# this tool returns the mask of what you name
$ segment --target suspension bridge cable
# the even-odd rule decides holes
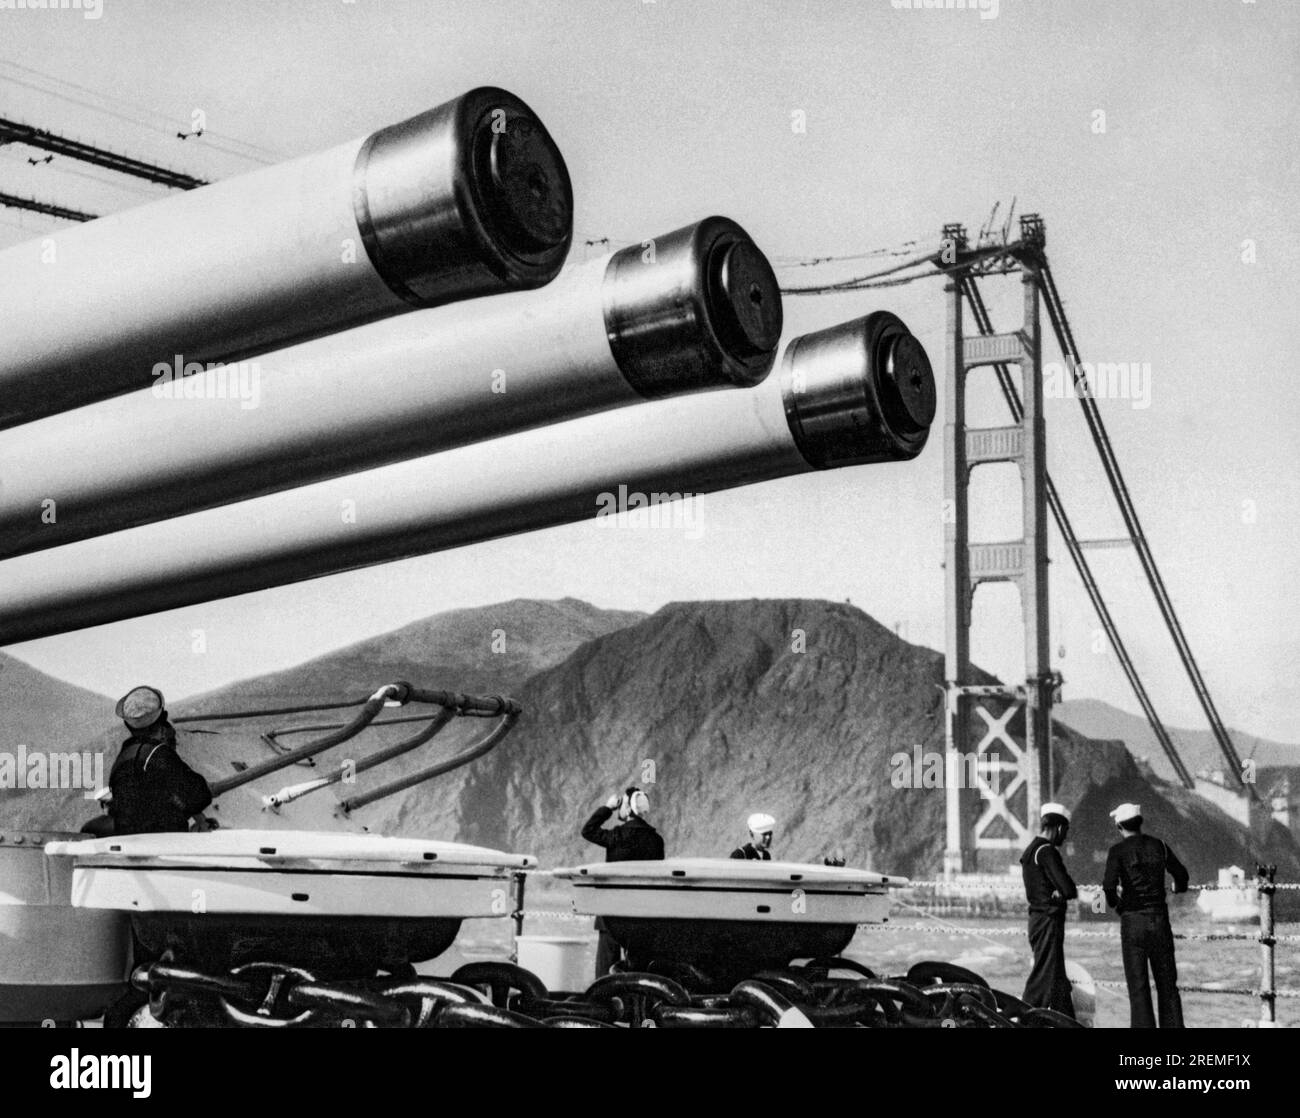
[[[824,264],[863,260],[886,256],[897,256],[913,254],[917,251],[918,241],[909,241],[894,248],[879,248],[859,253],[813,256],[774,256],[770,258],[777,266],[786,268],[819,266]]]
[[[0,117],[0,144],[18,143],[100,167],[113,172],[141,179],[155,184],[177,189],[189,190],[208,184],[206,180],[63,136],[16,121]]]
[[[46,165],[45,160],[39,160],[40,170],[56,174],[75,176],[115,190],[127,191],[147,198],[157,198],[162,196],[141,183],[119,177],[109,177],[79,168],[51,163]],[[0,147],[0,156],[19,164],[32,164],[31,160],[16,152],[9,152]]]
[[[1222,721],[1191,650],[1142,528],[1137,512],[1097,406],[1090,391],[1078,394],[1093,439],[1130,536],[1170,634],[1221,751],[1228,763],[1238,784],[1255,799],[1259,796],[1253,785],[1246,782],[1240,757]],[[1049,266],[1044,256],[1041,271],[1046,307],[1063,354],[1073,370],[1080,367],[1079,352]]]
[[[866,286],[870,281],[896,275],[901,272],[923,267],[933,262],[936,258],[935,253],[914,258],[878,271],[836,282],[817,285],[781,287],[782,294],[803,295],[813,295],[858,290]],[[909,278],[920,278],[920,275]]]
[[[831,283],[802,286],[784,286],[780,288],[782,295],[817,295],[832,294],[890,286],[899,286],[916,280],[933,278],[943,272],[944,263],[941,256],[941,250],[937,249],[883,269]],[[994,244],[965,253],[963,257],[963,267],[991,258],[1008,255],[1008,245]],[[920,271],[912,275],[899,277],[899,273],[925,268],[928,264],[940,268],[941,272]]]
[[[1185,787],[1194,788],[1193,779],[1158,715],[1117,628],[1067,514],[1058,491],[1049,473],[1045,472],[1046,494],[1048,503],[1071,558],[1127,678],[1159,743]],[[994,334],[991,318],[973,276],[965,275],[959,281],[980,335]],[[1009,367],[1005,364],[996,364],[994,370],[1015,423],[1022,422],[1023,404]]]
[[[0,192],[0,206],[37,213],[52,217],[81,222],[94,220],[98,215],[91,214],[54,204]]]

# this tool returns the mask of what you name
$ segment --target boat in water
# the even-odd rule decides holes
[[[1260,902],[1258,889],[1253,880],[1248,880],[1243,868],[1232,866],[1218,870],[1218,889],[1203,889],[1197,894],[1196,907],[1217,924],[1258,924],[1260,920]]]

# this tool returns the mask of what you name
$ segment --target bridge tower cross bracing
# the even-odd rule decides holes
[[[1052,794],[1051,703],[1060,678],[1051,669],[1048,616],[1047,479],[1041,348],[1039,263],[1044,238],[1041,220],[1022,221],[1022,238],[1007,254],[962,267],[966,232],[959,226],[945,226],[944,238],[958,249],[946,283],[948,343],[944,433],[946,837],[944,875],[981,870],[981,851],[1011,851],[1025,845],[1036,830],[1040,807]],[[1027,679],[1015,687],[974,683],[970,660],[970,631],[974,593],[981,583],[1011,582],[1019,588]],[[1022,538],[997,542],[971,544],[968,495],[971,472],[978,465],[1013,461],[1020,469],[1022,496]],[[1022,327],[1012,333],[966,336],[964,322],[965,287],[975,272],[1021,273],[1024,306]],[[970,428],[966,422],[967,373],[987,364],[1020,368],[1024,406],[1021,421],[999,427]],[[971,715],[982,718],[984,732],[970,764]],[[1023,747],[1012,740],[1008,723],[1023,711]]]

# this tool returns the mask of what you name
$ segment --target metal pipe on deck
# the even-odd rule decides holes
[[[361,709],[353,719],[325,737],[309,742],[298,748],[256,765],[250,766],[231,776],[209,783],[212,796],[216,798],[231,790],[320,753],[355,736],[371,724],[389,702],[399,701],[400,687],[390,684],[381,688],[364,703]]]
[[[499,722],[480,739],[452,757],[366,792],[355,795],[339,802],[339,811],[346,816],[356,810],[466,765],[493,750],[509,733],[520,716],[520,711],[515,709],[505,712]]]
[[[355,718],[332,733],[230,776],[209,784],[214,799],[233,789],[312,757],[356,736],[372,724],[385,706],[418,703],[438,706],[449,712],[450,717],[465,715],[474,717],[509,718],[512,725],[521,708],[514,700],[499,696],[475,696],[455,692],[418,689],[405,682],[385,684],[366,700]],[[421,741],[429,739],[442,728],[443,723],[435,719],[436,728],[415,737]],[[215,720],[217,716],[193,716],[188,721]]]
[[[226,362],[419,307],[544,285],[559,272],[572,239],[572,187],[560,152],[531,108],[505,90],[485,86],[412,118],[326,151],[240,176],[47,235],[0,252],[0,338],[0,429],[148,385],[159,366]]]
[[[707,393],[570,421],[17,558],[0,563],[0,646],[594,517],[608,517],[630,503],[628,495],[669,500],[822,469],[913,459],[925,445],[935,409],[935,380],[924,349],[896,315],[880,313],[794,339],[784,351],[781,376],[748,391]]]
[[[770,265],[742,228],[725,218],[711,217],[671,233],[572,268],[545,288],[396,317],[256,357],[224,383],[220,399],[203,395],[204,378],[167,383],[26,424],[0,437],[0,557],[19,555],[643,400],[729,386],[750,387],[765,378],[775,360],[782,324],[780,289]]]
[[[401,756],[429,742],[457,716],[454,709],[442,708],[428,720],[428,724],[419,732],[363,758],[342,763],[332,772],[323,777],[283,788],[275,793],[263,797],[263,808],[276,810],[310,793],[343,781],[350,775],[356,775]],[[382,725],[391,725],[392,722],[381,723],[371,722],[371,728]]]

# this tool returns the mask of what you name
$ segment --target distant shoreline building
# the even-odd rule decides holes
[[[1287,770],[1276,773],[1261,772],[1263,790],[1259,804],[1243,791],[1231,786],[1224,771],[1203,769],[1194,775],[1194,791],[1204,799],[1218,807],[1236,821],[1244,826],[1262,822],[1262,813],[1267,811],[1270,818],[1288,829],[1300,841],[1300,795],[1295,790],[1296,786]]]
[[[1268,796],[1272,818],[1287,828],[1293,836],[1300,840],[1300,786],[1293,784],[1290,775],[1284,774],[1271,786]]]
[[[1194,777],[1194,791],[1203,798],[1218,807],[1241,825],[1249,827],[1251,822],[1251,797],[1228,783],[1225,773],[1221,770],[1203,770],[1197,772]]]

